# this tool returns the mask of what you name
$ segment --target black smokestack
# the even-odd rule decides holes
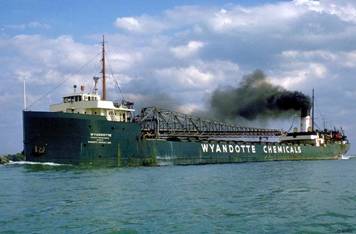
[[[220,117],[226,119],[233,119],[240,117],[250,120],[254,120],[260,118],[281,117],[301,111],[302,115],[307,115],[311,105],[310,98],[302,93],[297,91],[289,91],[280,86],[270,83],[262,71],[256,70],[251,74],[244,76],[238,88],[231,87],[226,89],[218,89],[213,92],[210,104],[215,113]]]

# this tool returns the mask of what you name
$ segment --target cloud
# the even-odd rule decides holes
[[[171,48],[172,53],[178,58],[185,58],[193,55],[197,53],[204,45],[204,43],[200,41],[189,41],[188,44]]]
[[[24,78],[30,83],[40,85],[48,85],[58,83],[62,81],[70,74],[73,76],[77,73],[82,72],[81,67],[94,57],[97,52],[94,46],[88,46],[75,42],[71,36],[62,36],[52,39],[46,38],[39,35],[18,35],[8,39],[0,39],[0,47],[3,51],[2,55],[6,57],[10,56],[12,61],[5,67],[3,69],[8,72],[11,77],[13,77],[21,82]],[[92,72],[93,70],[88,69]]]
[[[268,28],[275,28],[283,29],[284,25],[296,19],[301,16],[304,12],[300,9],[296,7],[292,4],[285,2],[273,4],[268,4],[260,6],[254,7],[245,7],[237,6],[230,9],[222,9],[216,12],[209,22],[209,26],[214,30],[218,32],[224,33],[233,30],[239,30],[248,31],[261,30],[261,28],[267,29]]]
[[[334,52],[326,50],[322,50],[302,51],[291,50],[289,51],[283,51],[281,55],[284,59],[293,60],[297,59],[299,60],[314,61],[316,60],[321,61],[325,63],[332,63],[340,67],[352,68],[356,68],[356,50],[346,51],[340,51]]]
[[[351,1],[340,0],[338,1],[326,0],[322,1],[310,0],[294,0],[294,3],[298,6],[302,6],[307,8],[308,10],[317,12],[321,14],[328,14],[337,16],[340,19],[344,21],[349,22],[356,23],[356,6],[355,2]]]
[[[271,81],[276,84],[278,84],[288,89],[299,89],[304,87],[312,80],[326,79],[327,74],[328,75],[326,66],[322,64],[318,63],[308,63],[298,62],[300,63],[295,63],[291,66],[286,66],[283,71],[282,67],[278,74],[273,77],[271,77]],[[319,82],[326,82],[326,80],[322,81]]]
[[[129,31],[141,31],[142,29],[142,25],[136,18],[132,17],[124,17],[116,19],[115,25],[119,28],[121,28],[125,29]]]
[[[164,24],[150,17],[146,16],[143,16],[139,17],[121,17],[117,18],[114,24],[117,28],[136,33],[156,33],[161,31],[165,28]]]
[[[31,21],[31,22],[20,24],[15,24],[5,25],[4,28],[5,29],[19,30],[34,29],[43,29],[47,30],[51,28],[51,26],[49,24],[43,23],[36,21]]]
[[[170,68],[160,69],[156,71],[156,75],[159,77],[164,77],[166,82],[166,86],[170,85],[172,89],[177,85],[182,88],[185,89],[189,89],[209,85],[213,78],[213,76],[210,72],[206,71],[203,71],[194,66],[190,66],[188,67],[178,68],[174,67]]]

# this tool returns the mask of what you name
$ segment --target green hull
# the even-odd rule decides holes
[[[51,112],[23,112],[24,128],[24,152],[28,161],[47,162],[80,165],[113,166],[170,165],[181,165],[227,163],[285,160],[325,160],[338,159],[348,151],[350,145],[337,142],[318,147],[310,145],[298,145],[262,142],[214,141],[173,141],[158,139],[141,139],[141,129],[138,123],[129,123],[108,121],[101,116]]]

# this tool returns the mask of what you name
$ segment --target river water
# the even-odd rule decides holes
[[[314,161],[274,162],[189,166],[144,167],[134,168],[82,169],[65,166],[39,165],[20,165],[16,164],[0,166],[0,233],[356,233],[356,160],[340,160],[338,161]]]

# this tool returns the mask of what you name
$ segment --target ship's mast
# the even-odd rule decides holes
[[[314,87],[312,90],[312,132],[314,132],[314,108],[315,110],[314,105]]]
[[[24,78],[23,83],[23,97],[24,111],[28,110],[27,109],[27,104],[26,89],[26,82]]]
[[[106,100],[106,83],[105,66],[105,43],[104,36],[103,34],[102,49],[102,62],[101,60],[102,64],[102,100]]]

